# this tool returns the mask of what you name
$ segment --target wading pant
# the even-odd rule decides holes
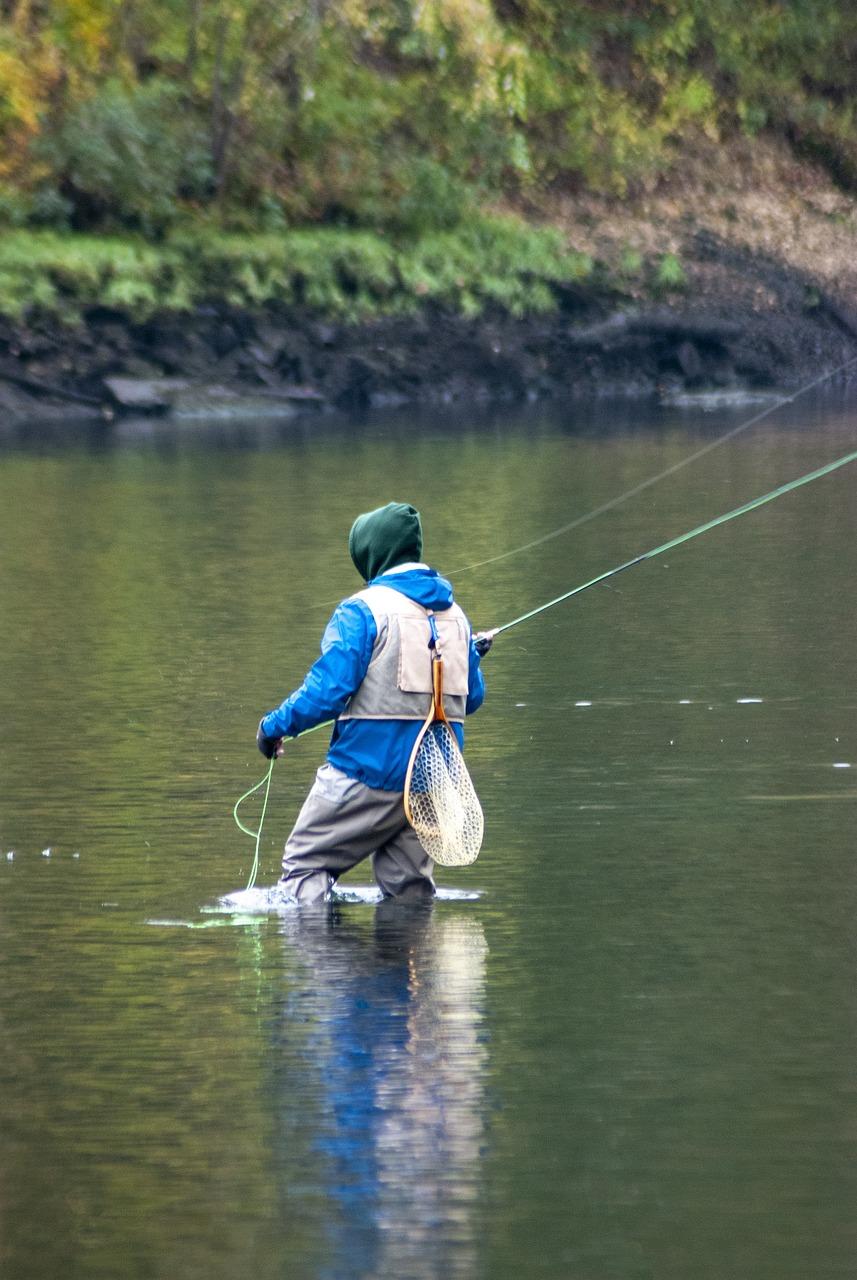
[[[326,762],[320,769],[285,846],[280,888],[302,904],[324,901],[338,877],[371,854],[374,876],[385,897],[426,898],[434,895],[433,863],[420,844],[404,813],[402,792],[369,788]]]

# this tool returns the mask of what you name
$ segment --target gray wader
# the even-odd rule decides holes
[[[393,898],[427,898],[436,893],[432,875],[434,865],[405,817],[402,792],[370,788],[328,763],[322,765],[285,846],[280,888],[300,903],[316,903],[325,900],[337,878],[370,855],[374,874],[382,893]]]

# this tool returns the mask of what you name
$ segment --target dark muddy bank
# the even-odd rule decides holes
[[[630,301],[614,286],[557,288],[557,310],[550,315],[516,318],[499,312],[468,319],[432,308],[415,317],[347,326],[288,310],[253,313],[213,303],[188,315],[162,315],[140,324],[115,311],[92,309],[78,328],[64,329],[54,322],[0,323],[0,408],[7,423],[72,415],[112,419],[123,413],[202,417],[254,414],[287,417],[302,412],[426,403],[510,401],[575,396],[648,396],[721,389],[786,390],[857,356],[857,311],[806,276],[777,261],[735,249],[702,232],[688,247],[686,288],[667,297]]]

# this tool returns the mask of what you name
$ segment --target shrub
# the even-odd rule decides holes
[[[175,85],[160,79],[153,79],[129,87],[116,80],[107,81],[95,94],[73,108],[56,134],[47,139],[40,150],[41,158],[50,168],[58,185],[72,205],[77,223],[111,222],[138,229],[149,235],[162,233],[178,216],[180,201],[203,195],[212,181],[207,140]]]
[[[455,230],[438,231],[396,243],[370,232],[327,228],[251,236],[187,230],[156,246],[139,239],[58,234],[17,230],[0,237],[0,312],[15,316],[39,307],[67,321],[74,321],[84,308],[98,304],[112,306],[140,319],[157,310],[179,311],[207,301],[252,309],[299,306],[324,316],[351,321],[412,311],[429,299],[465,314],[476,314],[489,305],[516,315],[549,310],[555,305],[553,285],[588,277],[593,269],[590,259],[567,249],[556,231],[529,227],[513,218],[483,217]]]
[[[138,316],[168,302],[177,265],[171,256],[142,242],[86,236],[62,236],[47,232],[16,231],[0,237],[0,312],[17,318],[32,310],[48,311],[66,322],[74,322],[84,307],[96,304],[113,306]]]
[[[654,272],[653,283],[656,291],[667,292],[683,289],[687,283],[687,278],[683,266],[675,254],[668,252],[662,256]]]

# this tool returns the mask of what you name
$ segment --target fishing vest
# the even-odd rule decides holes
[[[350,598],[364,603],[371,610],[376,626],[376,637],[366,676],[338,719],[390,719],[425,720],[430,710],[432,688],[431,651],[429,644],[431,633],[427,610],[394,588],[374,584]],[[459,605],[453,603],[449,609],[434,613],[443,661],[444,683],[444,709],[448,720],[464,721],[469,679],[470,626]]]

